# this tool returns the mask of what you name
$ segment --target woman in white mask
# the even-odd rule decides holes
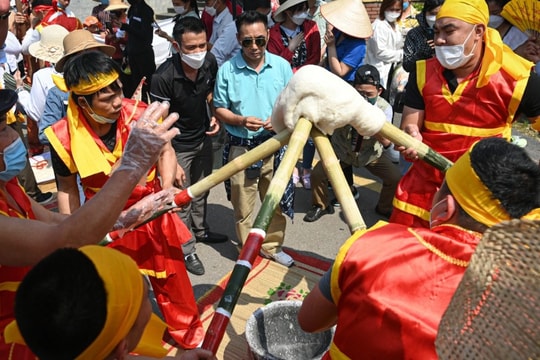
[[[433,27],[435,23],[436,17],[444,0],[425,0],[422,12],[416,16],[419,26],[410,30],[407,34],[404,44],[403,67],[408,73],[414,69],[417,60],[428,59],[435,56],[434,43],[434,32]]]
[[[373,36],[368,40],[367,45],[366,63],[375,66],[380,73],[381,85],[388,90],[388,85],[389,73],[403,60],[403,38],[401,28],[397,21],[401,17],[403,6],[403,0],[383,0],[380,9],[378,18],[372,23],[373,31]]]
[[[174,19],[176,21],[184,17],[190,16],[194,17],[199,18],[199,11],[198,6],[196,0],[172,0],[172,4],[175,12],[177,14]]]
[[[200,19],[198,6],[197,4],[197,0],[172,0],[173,8],[176,14],[173,18],[160,22],[159,27],[155,30],[156,35],[166,39],[171,43],[175,42],[172,36],[172,31],[175,23],[181,19],[187,17],[194,17]]]

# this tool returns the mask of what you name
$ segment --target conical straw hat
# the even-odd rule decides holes
[[[335,0],[333,1],[322,5],[320,9],[322,15],[327,21],[329,23],[339,30],[348,35],[358,38],[368,38],[372,36],[373,32],[370,20],[362,0]]]
[[[477,360],[506,359],[540,359],[540,221],[522,220],[514,220],[495,225],[485,233],[473,256],[469,265],[440,323],[437,338],[435,343],[439,359],[473,359]]]

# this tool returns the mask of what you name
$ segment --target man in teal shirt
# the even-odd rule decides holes
[[[241,155],[273,136],[270,118],[274,102],[293,75],[289,63],[280,57],[267,52],[268,30],[266,17],[254,11],[247,11],[240,15],[236,21],[238,41],[241,45],[241,52],[222,65],[218,71],[214,93],[214,103],[218,119],[224,123],[229,137],[229,142],[225,149],[224,160],[229,161]],[[256,196],[264,197],[274,174],[274,156],[272,155],[256,163],[246,170],[236,174],[230,178],[230,199],[233,205],[237,235],[242,244],[246,239],[253,223],[253,213]],[[293,265],[293,259],[282,251],[286,222],[284,214],[278,209],[267,231],[267,235],[261,250],[262,254],[286,266]]]

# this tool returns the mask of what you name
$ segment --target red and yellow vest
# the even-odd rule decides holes
[[[432,229],[413,229],[397,224],[386,224],[381,222],[362,234],[351,237],[341,248],[332,269],[331,280],[331,293],[334,304],[338,306],[338,320],[333,342],[324,359],[423,359],[436,359],[435,340],[439,323],[465,271],[469,261],[480,239],[480,234],[469,232],[456,226],[444,225]]]
[[[129,99],[123,99],[121,115],[117,121],[116,138],[116,144],[112,153],[90,127],[85,119],[83,114],[79,111],[79,120],[81,125],[78,131],[86,131],[91,135],[92,139],[98,146],[102,154],[112,167],[121,157],[130,132],[130,125],[133,120],[139,118],[148,106],[144,103]],[[74,158],[72,151],[70,131],[67,118],[63,118],[46,130],[46,134],[55,151],[72,173],[77,173],[80,165]],[[149,172],[146,181],[146,186],[137,185],[126,205],[126,208],[130,206],[145,196],[154,192],[159,186],[156,175],[155,165]],[[82,183],[86,198],[89,199],[97,193],[103,186],[108,179],[110,175],[103,172],[95,172],[92,175],[80,178]],[[94,159],[81,159],[90,163]]]
[[[477,88],[478,71],[473,73],[459,84],[452,94],[443,75],[444,69],[436,59],[417,61],[417,84],[425,102],[425,118],[421,131],[423,142],[452,161],[456,161],[474,142],[486,137],[504,137],[509,139],[511,134],[511,126],[528,81],[528,77],[516,80],[502,68],[498,72],[491,76],[488,85]],[[429,219],[429,209],[431,208],[433,196],[443,182],[444,173],[421,161],[414,163],[399,183],[393,205],[397,209],[392,216],[391,221],[410,226],[426,226]],[[411,215],[416,216],[418,221],[411,220]]]
[[[15,319],[14,312],[14,305],[15,293],[20,283],[31,267],[13,267],[0,265],[0,359],[26,360],[37,359],[26,346],[15,344],[6,344],[3,337],[3,333],[6,326]],[[6,189],[21,209],[22,213],[10,206],[7,202],[4,197],[0,195],[0,216],[4,216],[25,219],[36,219],[32,210],[30,201],[23,189],[18,183],[16,177],[6,184]]]

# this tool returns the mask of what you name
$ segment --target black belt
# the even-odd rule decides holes
[[[232,146],[237,146],[246,147],[250,149],[251,149],[259,145],[265,141],[271,138],[273,135],[272,133],[266,133],[268,134],[264,134],[251,138],[243,138],[228,134],[229,140],[229,144]]]

